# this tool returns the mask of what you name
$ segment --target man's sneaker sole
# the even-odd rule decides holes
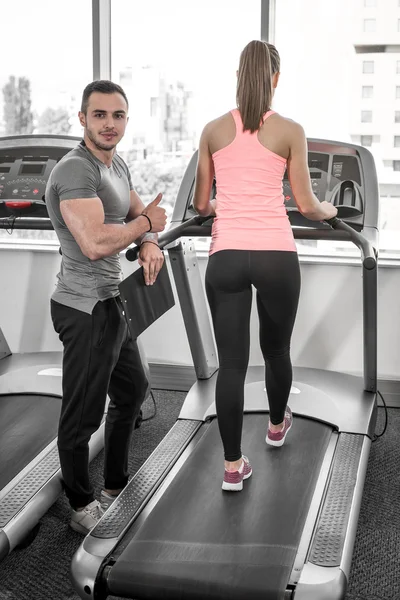
[[[282,439],[277,441],[275,440],[271,440],[268,435],[268,432],[266,438],[266,443],[269,445],[276,447],[281,447],[284,443],[287,435],[291,428],[293,424],[293,419],[290,425],[286,431],[285,434]]]
[[[97,500],[94,500],[81,510],[79,511],[72,509],[71,519],[69,524],[72,529],[78,533],[86,535],[96,526],[102,515],[100,504]]]
[[[70,523],[70,527],[76,532],[85,535],[86,535],[92,530],[89,530],[85,527],[76,522],[71,520]]]
[[[110,508],[115,501],[117,499],[118,495],[113,496],[104,491],[101,491],[100,500],[99,500],[102,513],[103,514]]]

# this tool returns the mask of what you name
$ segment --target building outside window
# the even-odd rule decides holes
[[[385,22],[392,24],[392,29],[378,26],[376,32],[364,33],[364,21],[368,16],[375,17],[375,12],[367,13],[364,0],[353,1],[341,0],[330,2],[279,0],[276,5],[275,41],[282,58],[281,77],[275,95],[274,103],[279,112],[297,121],[303,126],[308,137],[325,139],[341,140],[368,148],[373,155],[376,165],[380,195],[380,209],[385,218],[381,220],[380,243],[381,254],[390,253],[400,257],[400,206],[396,204],[400,194],[400,173],[394,170],[393,160],[397,158],[394,148],[394,136],[397,132],[395,122],[396,110],[400,112],[400,102],[395,96],[396,85],[400,86],[399,76],[396,72],[400,55],[383,51],[395,43],[394,39],[400,14],[397,1],[376,2],[377,10],[384,11]],[[321,252],[336,251],[325,242],[317,246]],[[371,111],[366,117],[365,126],[360,120],[361,112],[367,109]],[[371,113],[374,130],[370,134],[368,122]],[[298,94],[297,90],[307,90],[305,94]],[[336,41],[340,30],[340,44]],[[321,93],[323,89],[329,90],[328,94]],[[311,108],[310,97],[315,99]],[[296,90],[295,102],[292,90]],[[382,111],[383,98],[386,106]]]
[[[170,217],[186,166],[197,148],[202,130],[207,123],[236,106],[236,72],[241,51],[250,40],[260,38],[261,22],[261,0],[255,0],[203,0],[199,2],[188,2],[184,0],[111,0],[112,79],[119,84],[124,73],[129,72],[125,89],[130,101],[130,120],[125,136],[120,145],[120,151],[134,174],[133,183],[145,203],[152,201],[159,191],[163,191],[163,205]],[[205,43],[205,36],[218,32],[218,45]],[[132,143],[133,138],[142,138],[144,142],[141,153]],[[135,23],[135,35],[132,37],[132,23]]]
[[[398,172],[399,170],[400,172],[400,160],[394,160],[393,163],[393,170]]]

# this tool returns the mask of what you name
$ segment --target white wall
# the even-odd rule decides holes
[[[292,358],[295,365],[339,370],[360,374],[362,370],[362,313],[361,294],[362,286],[361,269],[356,266],[310,264],[303,262],[301,266],[302,274],[302,292],[292,344]],[[0,249],[0,325],[13,352],[26,352],[60,350],[61,346],[57,336],[53,330],[49,313],[49,299],[54,288],[60,257],[57,251],[10,248],[3,245]],[[400,312],[398,302],[400,287],[399,268],[380,267],[379,274],[378,339],[378,371],[381,378],[400,379]],[[149,362],[191,365],[192,361],[178,301],[176,306],[150,327],[141,337]],[[254,306],[251,324],[252,341],[251,345],[250,364],[263,364],[258,344],[258,319]],[[126,277],[134,267],[123,258],[123,266]],[[200,271],[204,277],[206,258],[199,258]]]

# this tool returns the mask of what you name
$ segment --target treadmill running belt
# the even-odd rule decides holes
[[[254,475],[246,481],[242,492],[222,492],[223,462],[222,447],[215,419],[150,514],[108,572],[107,585],[109,593],[137,599],[179,599],[280,600],[284,598],[308,510],[332,428],[312,420],[295,417],[294,424],[282,449],[265,445],[267,417],[259,414],[246,414],[244,418],[242,450],[250,458]]]
[[[2,489],[40,453],[57,435],[58,422],[61,406],[61,398],[53,396],[31,395],[21,395],[0,395],[0,402],[0,490]]]

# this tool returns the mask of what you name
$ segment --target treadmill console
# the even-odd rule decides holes
[[[0,218],[12,216],[32,216],[42,218],[48,218],[44,195],[47,182],[52,169],[62,157],[79,143],[80,138],[65,136],[13,136],[0,138]]]
[[[341,142],[313,139],[308,139],[308,164],[312,188],[315,195],[320,201],[331,202],[338,210],[338,216],[359,232],[366,227],[378,228],[379,190],[374,160],[370,152],[363,147]],[[193,208],[194,180],[197,161],[197,151],[189,165],[181,186],[174,210],[173,221],[184,221],[196,214]],[[292,226],[319,228],[326,228],[326,226],[318,222],[308,220],[299,213],[294,198],[287,171],[283,176],[282,188],[283,196],[289,219]],[[210,196],[215,197],[216,191],[215,182]]]
[[[362,167],[360,158],[347,147],[346,153],[335,152],[333,147],[332,152],[328,153],[309,151],[308,158],[308,164],[312,189],[315,196],[321,201],[327,201],[333,203],[338,209],[339,216],[345,220],[351,222],[356,229],[362,229],[363,225],[364,207],[365,185],[362,175]],[[292,224],[302,226],[309,226],[309,221],[305,220],[298,212],[289,180],[288,172],[286,170],[283,180],[283,192],[285,204]]]

